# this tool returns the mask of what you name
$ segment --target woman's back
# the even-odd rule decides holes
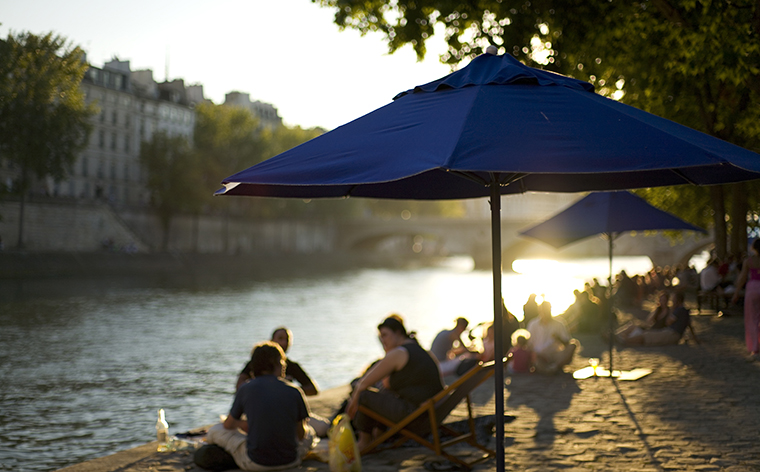
[[[408,360],[404,367],[390,375],[390,388],[401,397],[417,405],[431,397],[443,389],[438,366],[429,353],[415,342],[404,344],[400,347],[408,352]]]

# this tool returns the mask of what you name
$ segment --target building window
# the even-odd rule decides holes
[[[128,153],[129,153],[130,149],[130,135],[128,134],[126,134],[124,142],[124,151]]]
[[[105,122],[106,111],[105,109],[101,109],[100,118],[100,122],[103,123]]]
[[[118,90],[122,88],[122,86],[123,76],[117,74],[114,76],[115,88]]]
[[[129,164],[125,163],[124,166],[123,173],[123,177],[124,181],[128,181],[129,179]]]
[[[125,117],[125,128],[128,129],[130,128],[131,124],[131,116],[130,114],[126,114]]]
[[[112,150],[116,150],[117,148],[117,134],[116,132],[112,132],[111,148]]]
[[[88,175],[88,162],[87,158],[82,158],[82,168],[81,175],[85,177]]]
[[[112,124],[116,125],[118,122],[118,112],[114,110],[112,114]]]
[[[105,132],[104,130],[100,130],[99,133],[99,146],[101,149],[105,147]]]

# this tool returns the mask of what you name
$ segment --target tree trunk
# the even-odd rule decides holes
[[[727,233],[725,217],[726,213],[725,209],[724,192],[723,186],[719,185],[715,185],[710,187],[713,211],[714,231],[714,241],[716,256],[721,259],[725,258],[727,246]]]
[[[192,238],[192,242],[193,252],[198,254],[199,250],[199,219],[200,217],[198,213],[195,213],[193,221]]]
[[[24,219],[25,202],[26,192],[22,191],[20,200],[19,211],[19,220],[18,229],[17,248],[19,249],[24,249],[25,246],[23,233]]]
[[[18,231],[17,246],[18,249],[24,249],[25,247],[23,231],[24,227],[24,220],[25,204],[27,189],[27,170],[25,165],[22,170],[20,185],[20,194],[19,217]]]
[[[162,252],[168,252],[169,245],[170,225],[171,221],[171,217],[161,217],[162,236],[161,249]]]
[[[747,191],[747,187],[745,183],[737,183],[731,185],[731,203],[730,220],[731,224],[730,247],[730,253],[739,257],[747,252],[747,214],[748,210]]]

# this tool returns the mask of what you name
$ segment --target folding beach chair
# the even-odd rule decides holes
[[[420,405],[420,407],[399,422],[394,422],[361,405],[359,411],[387,426],[387,430],[361,451],[362,456],[369,453],[390,438],[398,434],[402,436],[392,446],[397,447],[410,439],[432,450],[437,454],[469,470],[475,464],[483,461],[495,455],[495,451],[487,448],[477,442],[470,398],[470,392],[494,374],[494,361],[486,363],[479,363],[446,388]],[[463,399],[466,399],[467,406],[469,433],[459,433],[441,423]],[[443,450],[450,446],[464,441],[487,454],[469,463]],[[441,441],[441,432],[453,438]],[[429,432],[432,437],[432,442],[424,438]]]

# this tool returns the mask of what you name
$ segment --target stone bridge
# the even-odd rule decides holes
[[[404,219],[399,217],[390,219],[369,219],[340,223],[337,227],[336,248],[347,250],[382,251],[411,251],[418,254],[434,256],[463,255],[471,256],[479,268],[491,268],[491,234],[490,219],[481,218],[467,219],[445,218],[414,218]],[[591,237],[557,250],[541,242],[520,236],[519,232],[542,220],[534,219],[502,217],[502,243],[503,267],[508,268],[515,259],[532,257],[559,258],[586,257],[603,257],[608,255],[608,243],[600,237]],[[639,255],[648,256],[654,264],[661,266],[687,263],[691,256],[700,252],[712,243],[712,237],[685,233],[682,240],[676,243],[661,233],[645,234],[640,232],[623,234],[614,241],[614,254],[630,256]]]

